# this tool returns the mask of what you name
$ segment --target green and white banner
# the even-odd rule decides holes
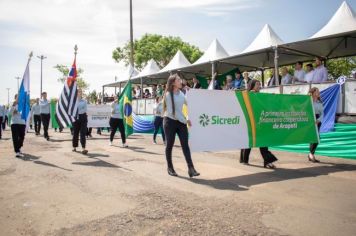
[[[188,117],[192,122],[192,126],[189,131],[190,135],[190,144],[192,151],[214,151],[229,150],[252,147],[264,147],[280,145],[287,145],[301,143],[314,143],[319,141],[315,121],[315,117],[310,96],[302,95],[268,94],[243,91],[199,90],[190,90],[187,95],[188,105]]]

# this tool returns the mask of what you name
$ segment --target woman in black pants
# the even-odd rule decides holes
[[[323,109],[324,111],[324,108],[322,102],[320,98],[320,93],[318,88],[314,87],[310,89],[309,94],[311,96],[312,96],[314,112],[315,113],[317,129],[318,129],[318,133],[319,133],[323,118],[324,114]],[[311,143],[310,146],[310,152],[308,155],[309,162],[310,161],[315,163],[320,162],[320,161],[315,158],[314,154],[318,145],[318,143]]]
[[[111,117],[109,123],[111,128],[110,141],[110,146],[114,145],[113,144],[113,140],[117,129],[118,128],[121,135],[122,143],[122,147],[124,147],[125,148],[129,146],[126,143],[125,129],[124,126],[122,113],[121,109],[121,105],[119,102],[118,97],[113,103],[111,106]]]
[[[73,152],[77,151],[79,134],[80,134],[80,141],[82,148],[82,153],[87,155],[88,151],[86,149],[86,136],[88,119],[87,118],[87,104],[86,100],[82,98],[82,90],[78,90],[78,102],[78,114],[73,125],[73,139],[72,137]]]
[[[18,98],[16,94],[15,96],[15,100],[11,108],[9,113],[11,114],[11,128],[13,144],[15,153],[17,158],[22,158],[25,156],[24,155],[21,151],[22,146],[23,146],[25,135],[26,123],[24,119],[22,119],[21,114],[18,110]]]
[[[268,147],[260,147],[260,152],[264,161],[264,167],[267,168],[273,169],[276,168],[274,164],[272,163],[278,160],[268,149]],[[251,148],[247,148],[249,149],[242,149],[240,155],[240,163],[247,164],[249,163],[249,157],[251,150]],[[252,92],[259,92],[260,90],[261,85],[260,81],[256,80],[252,80],[249,86],[249,91]]]
[[[184,117],[182,109],[184,104],[186,104],[186,99],[184,95],[181,91],[182,85],[182,81],[180,77],[176,74],[169,76],[167,83],[166,90],[164,94],[163,107],[164,112],[164,116],[163,125],[166,138],[166,146],[165,151],[168,168],[168,174],[172,176],[178,176],[174,169],[172,161],[172,150],[175,140],[176,134],[178,135],[188,167],[188,175],[191,177],[200,175],[195,169],[191,157],[190,149],[188,143],[188,133],[187,124],[191,127],[191,122]]]
[[[163,105],[162,101],[160,97],[156,97],[156,103],[154,109],[155,118],[154,119],[154,126],[153,143],[156,144],[157,144],[156,139],[157,134],[159,131],[160,128],[161,130],[162,138],[165,145],[165,136],[163,126],[163,117],[162,119],[163,113]]]

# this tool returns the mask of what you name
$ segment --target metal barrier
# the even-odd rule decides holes
[[[134,113],[138,115],[153,115],[153,110],[155,102],[155,99],[153,98],[149,98],[151,99],[136,99],[132,100],[132,108]]]

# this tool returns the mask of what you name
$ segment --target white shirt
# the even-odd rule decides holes
[[[83,99],[79,99],[81,100],[78,100],[78,114],[80,114],[78,115],[83,114],[87,112],[87,101]]]
[[[6,113],[6,109],[4,105],[0,105],[0,117],[5,117]]]
[[[40,115],[41,113],[40,109],[40,105],[36,103],[34,104],[33,105],[31,109],[32,114],[35,115]]]
[[[317,121],[323,122],[324,113],[324,109],[323,104],[319,101],[313,101],[313,106],[315,114],[315,115],[319,115],[319,119],[318,117]]]
[[[283,85],[291,84],[292,82],[292,78],[290,74],[288,73],[284,76],[282,76],[281,83]]]
[[[9,112],[11,115],[11,124],[19,124],[24,125],[26,124],[25,120],[21,118],[21,114],[22,113],[18,112],[18,105],[17,105],[10,107],[10,112]]]
[[[45,100],[41,99],[40,102],[40,113],[43,114],[50,114],[50,104],[47,99]]]
[[[161,102],[157,103],[154,105],[154,112],[155,116],[161,116],[159,117],[163,116],[163,103]]]
[[[116,102],[112,103],[111,107],[111,111],[112,113],[111,117],[117,119],[122,119],[122,116],[120,108],[120,104],[118,103],[114,103]]]
[[[169,92],[166,93],[164,98],[165,100],[166,105],[166,109],[164,113],[164,117],[168,117],[172,119],[177,120],[182,123],[186,124],[188,122],[187,121],[183,113],[183,105],[186,104],[187,104],[185,95],[181,91],[177,91],[179,92],[173,94],[175,107],[175,115],[173,115],[173,108],[172,103],[171,96]]]
[[[297,80],[297,82],[305,82],[305,74],[306,74],[304,70],[302,69],[298,70],[295,70],[294,72],[294,76]]]
[[[306,73],[305,76],[305,82],[310,83],[312,83],[314,75],[314,70],[311,71]]]
[[[326,82],[328,77],[328,73],[326,68],[322,65],[319,66],[314,69],[314,74],[313,81],[311,82],[315,83],[319,83]]]

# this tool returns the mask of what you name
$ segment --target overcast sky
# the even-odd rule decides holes
[[[115,75],[120,76],[124,69],[122,65],[115,63],[112,58],[112,51],[115,47],[124,45],[129,39],[129,0],[78,0],[74,1],[64,0],[0,0],[0,104],[7,104],[7,92],[6,88],[10,88],[10,101],[17,90],[16,76],[22,77],[28,57],[29,52],[33,51],[35,56],[43,54],[47,57],[43,64],[43,89],[48,92],[49,97],[58,97],[62,89],[62,85],[56,81],[60,74],[52,67],[58,64],[71,65],[73,60],[73,48],[76,43],[79,48],[76,65],[85,70],[83,76],[90,85],[90,89],[100,91],[103,84],[114,82]],[[138,38],[146,33],[153,33],[165,35],[179,36],[184,40],[199,47],[203,52],[214,38],[218,38],[229,54],[236,53],[246,48],[267,22],[285,43],[308,38],[320,29],[331,17],[341,4],[342,0],[187,0],[133,0],[134,10],[134,37]],[[40,89],[40,60],[34,56],[30,65],[31,87],[31,97],[38,97]],[[356,0],[348,0],[350,6],[356,10]]]

